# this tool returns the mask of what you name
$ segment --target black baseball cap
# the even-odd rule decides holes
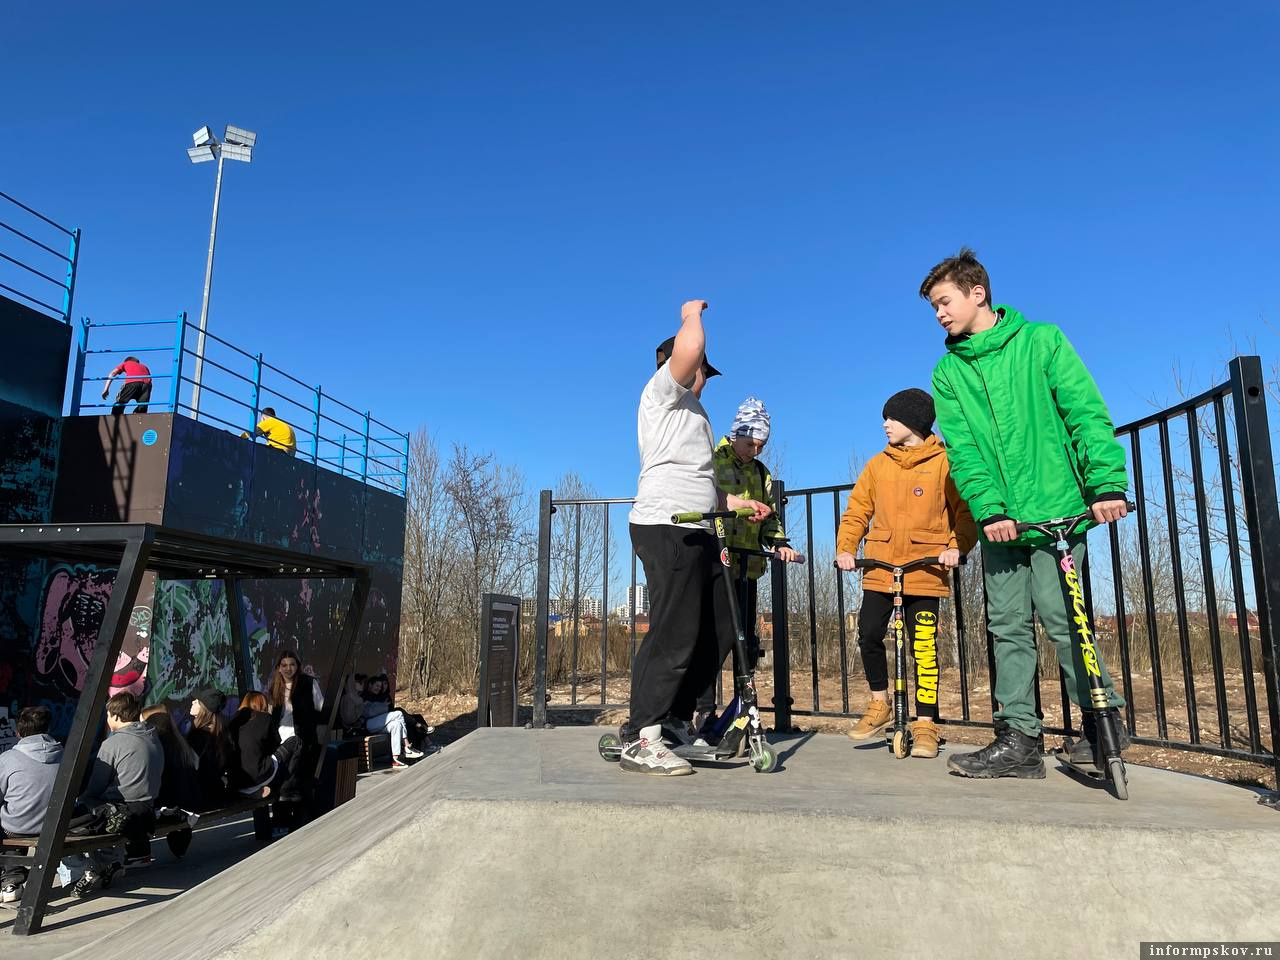
[[[669,358],[673,351],[676,337],[672,336],[665,340],[657,347],[656,354],[657,367],[660,368]],[[714,367],[704,353],[703,362],[706,377],[708,378],[722,374]]]

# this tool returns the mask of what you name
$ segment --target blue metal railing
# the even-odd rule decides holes
[[[271,408],[296,431],[297,455],[333,471],[400,494],[406,490],[409,437],[386,424],[265,361],[262,353],[252,354],[207,331],[198,411],[183,399],[183,384],[195,387],[185,360],[197,356],[188,343],[187,329],[196,330],[184,311],[172,319],[102,323],[81,319],[74,360],[71,400],[71,415],[102,413],[115,405],[107,399],[99,403],[91,390],[89,403],[85,401],[86,385],[106,383],[109,372],[127,356],[136,356],[150,367],[153,384],[169,383],[167,400],[154,396],[148,404],[148,412],[174,412],[211,422],[252,437],[264,408]],[[156,372],[166,356],[170,361],[168,374]],[[168,327],[172,331],[162,339],[148,334]],[[102,373],[85,374],[90,364]]]
[[[67,228],[7,194],[0,191],[0,239],[11,253],[0,250],[0,290],[12,294],[70,324],[81,235],[79,229]],[[68,253],[63,253],[31,234],[42,231],[49,226],[66,237],[69,243]],[[21,222],[34,218],[35,225],[19,227],[5,217]],[[50,288],[56,288],[58,293],[52,294],[53,299],[61,299],[61,307],[43,298],[51,296]],[[55,276],[55,272],[63,272],[62,280]],[[14,286],[4,280],[23,285]]]

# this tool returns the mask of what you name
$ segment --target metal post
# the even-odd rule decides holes
[[[322,389],[318,384],[315,390],[315,401],[313,411],[313,427],[312,431],[313,439],[313,445],[312,460],[313,464],[317,462],[318,458],[318,451],[322,396]],[[366,413],[365,435],[367,439],[368,433],[368,413]]]
[[[243,696],[252,689],[255,677],[249,645],[244,623],[243,598],[238,577],[225,577],[223,580],[234,655],[234,661],[238,687],[238,696]]]
[[[220,196],[223,168],[223,153],[219,150],[210,236],[202,301],[192,395],[192,418],[198,420],[200,393],[210,294],[219,211]]]
[[[788,734],[792,729],[791,709],[793,702],[790,692],[790,661],[787,613],[788,605],[786,564],[774,563],[771,567],[771,600],[773,625],[774,689],[773,701],[774,708],[775,730]],[[776,512],[783,530],[787,529],[785,514],[786,499],[784,482],[775,478],[774,485]]]
[[[1280,740],[1280,699],[1277,688],[1277,669],[1280,665],[1280,636],[1276,636],[1277,618],[1280,613],[1280,559],[1274,552],[1280,539],[1280,508],[1278,504],[1272,450],[1266,411],[1266,389],[1259,356],[1235,357],[1230,364],[1230,377],[1233,399],[1246,521],[1249,539],[1269,716],[1274,769],[1280,775],[1280,750],[1275,749]]]
[[[408,484],[409,461],[411,450],[409,434],[405,434],[403,438],[404,440],[404,451],[401,475],[402,484],[401,489],[407,496]]]
[[[364,429],[362,459],[362,481],[367,483],[368,475],[369,442],[370,438],[370,415],[367,410],[364,419]],[[317,432],[318,430],[318,415],[317,417]]]
[[[325,689],[326,719],[323,734],[323,744],[328,742],[337,720],[344,680],[350,670],[359,630],[362,622],[370,585],[369,571],[362,570],[357,573],[351,598],[339,638],[334,664]],[[325,753],[323,748],[317,760],[316,775],[324,762]]]
[[[537,729],[545,728],[546,724],[547,662],[549,599],[551,521],[554,510],[552,503],[552,490],[540,490],[536,584],[535,666],[531,727]]]
[[[115,583],[91,657],[42,828],[13,929],[14,934],[23,936],[39,932],[51,890],[52,879],[61,855],[64,838],[78,792],[89,764],[110,684],[111,672],[129,626],[129,617],[150,556],[155,531],[148,526],[141,535],[126,541]]]
[[[175,414],[179,412],[179,394],[185,339],[185,330],[187,323],[187,313],[183,311],[178,314],[176,321],[177,329],[175,339],[175,346],[171,380],[171,411]]]
[[[845,622],[845,613],[843,579],[841,571],[835,572],[837,592],[838,629],[841,681],[842,713],[849,713],[848,676],[847,641]],[[832,490],[835,531],[838,534],[841,517],[839,490]]]
[[[261,398],[262,366],[262,353],[257,353],[254,362],[254,375],[251,398],[252,402],[251,421],[248,430],[251,439],[255,438],[260,414]]]
[[[71,324],[72,311],[76,279],[77,275],[78,258],[81,235],[81,230],[77,228],[72,231],[71,237],[66,280],[64,291],[63,319],[67,324]]]
[[[89,331],[91,323],[88,317],[81,318],[77,340],[70,409],[72,415],[80,415],[88,345]]]
[[[608,609],[609,549],[609,506],[606,502],[602,508],[604,512],[603,531],[604,542],[603,551],[602,620],[601,655],[601,706],[607,703],[606,695],[607,673]]]
[[[347,451],[346,444],[347,439],[345,434],[342,434],[340,440],[339,466],[341,474],[345,475],[345,455]]]
[[[581,504],[575,504],[575,522],[574,565],[572,610],[573,622],[571,669],[571,704],[576,706],[577,700],[578,665],[579,658],[580,590],[581,518]]]

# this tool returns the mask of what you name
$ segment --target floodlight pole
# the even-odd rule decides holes
[[[217,150],[218,159],[209,246],[207,260],[194,369],[191,408],[192,420],[198,420],[203,360],[212,274],[219,212],[220,194],[223,169],[223,152],[220,145]]]

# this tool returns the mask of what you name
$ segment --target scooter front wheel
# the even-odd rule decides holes
[[[899,759],[905,758],[908,754],[910,749],[909,737],[906,731],[895,731],[893,735],[892,744],[893,755]]]
[[[777,754],[770,744],[762,742],[757,746],[752,747],[752,766],[757,773],[767,773],[772,772],[776,769],[778,762]]]
[[[1123,759],[1119,757],[1107,759],[1108,774],[1111,781],[1113,790],[1118,800],[1128,800],[1127,775]]]

